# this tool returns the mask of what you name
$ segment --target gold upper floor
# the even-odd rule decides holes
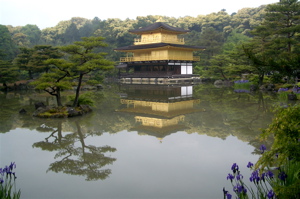
[[[167,43],[178,44],[182,44],[182,46],[185,42],[184,43],[184,38],[178,38],[178,35],[173,34],[161,33],[154,33],[150,34],[142,34],[140,38],[134,40],[134,45],[152,44],[153,43]]]

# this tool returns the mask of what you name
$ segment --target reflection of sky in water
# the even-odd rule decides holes
[[[112,170],[112,174],[105,180],[87,182],[83,176],[73,176],[61,173],[46,172],[50,164],[56,161],[54,157],[57,152],[43,151],[39,148],[32,148],[32,144],[44,140],[50,133],[39,133],[25,129],[17,129],[5,134],[0,134],[1,148],[0,156],[1,164],[8,164],[14,160],[17,165],[17,184],[21,189],[22,198],[111,198],[203,198],[222,198],[222,190],[223,186],[231,190],[230,185],[226,178],[233,162],[238,163],[247,181],[246,168],[248,161],[255,162],[258,157],[250,154],[255,150],[252,146],[232,136],[227,137],[226,140],[197,134],[188,134],[184,132],[174,133],[159,140],[153,136],[139,135],[135,132],[122,131],[116,134],[105,134],[101,136],[89,137],[85,139],[86,145],[101,146],[107,145],[116,148],[116,152],[110,154],[110,156],[117,159],[113,164],[105,167]]]

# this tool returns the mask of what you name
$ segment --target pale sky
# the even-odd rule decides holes
[[[28,24],[36,25],[41,29],[48,27],[52,27],[56,25],[61,21],[70,19],[73,17],[81,17],[89,19],[97,17],[103,20],[110,18],[118,18],[123,20],[127,18],[134,19],[138,16],[159,15],[178,18],[179,17],[189,16],[196,17],[199,15],[205,15],[225,9],[230,14],[237,11],[242,8],[252,8],[267,4],[279,2],[279,0],[204,0],[171,0],[145,0],[74,0],[52,0],[48,1],[38,0],[0,0],[0,24],[4,25],[21,26]]]

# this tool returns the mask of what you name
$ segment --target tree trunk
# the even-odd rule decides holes
[[[77,107],[78,105],[79,98],[81,85],[82,83],[83,75],[82,72],[79,76],[78,84],[76,90],[75,98],[73,103],[73,107]]]
[[[259,75],[259,82],[258,83],[259,87],[263,85],[264,73],[260,74]]]
[[[57,88],[57,92],[56,96],[57,106],[62,106],[61,97],[60,92],[60,88]]]
[[[29,69],[28,74],[30,79],[33,79],[32,71],[30,70]]]
[[[78,121],[75,122],[77,129],[77,133],[79,137],[81,143],[82,149],[82,153],[84,157],[85,155],[85,146],[86,146],[84,141],[84,137],[82,133],[80,125]]]
[[[8,87],[5,81],[3,84],[5,92],[6,91],[8,90]]]
[[[226,80],[228,80],[224,73],[222,69],[220,70],[221,72],[222,77]]]

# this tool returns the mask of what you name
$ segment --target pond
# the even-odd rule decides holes
[[[30,92],[13,92],[0,94],[1,109],[0,116],[1,120],[0,129],[0,168],[12,162],[16,163],[17,186],[21,189],[21,199],[80,198],[148,199],[157,198],[199,198],[214,199],[223,197],[222,190],[224,186],[231,191],[230,183],[225,179],[233,163],[238,163],[245,176],[250,173],[246,167],[248,161],[255,162],[259,157],[259,148],[261,144],[257,138],[262,128],[266,128],[272,119],[273,115],[270,111],[278,101],[275,94],[249,93],[234,92],[233,88],[217,88],[212,85],[201,84],[193,86],[187,85],[180,86],[120,85],[105,85],[103,90],[92,92],[95,105],[92,112],[81,117],[65,119],[43,119],[31,117],[35,102],[42,101],[47,104],[54,104],[55,100],[44,93]],[[18,114],[21,108],[26,110],[27,114]],[[271,141],[263,143],[270,147]]]

